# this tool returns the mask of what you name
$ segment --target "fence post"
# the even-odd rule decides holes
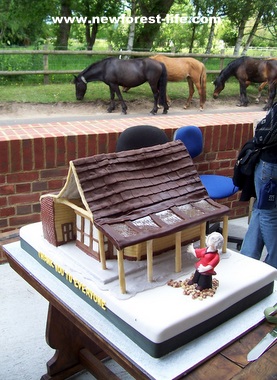
[[[43,70],[48,70],[49,68],[49,55],[46,53],[44,53],[43,56]],[[44,84],[49,84],[49,74],[44,74]],[[48,45],[44,45],[43,49],[46,50],[48,50]]]

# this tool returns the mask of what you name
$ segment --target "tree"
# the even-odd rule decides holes
[[[73,2],[72,9],[73,13],[79,16],[87,17],[85,24],[85,30],[87,49],[92,50],[96,39],[97,33],[101,25],[98,21],[97,17],[101,18],[104,16],[109,17],[118,16],[118,15],[122,9],[122,1],[101,0],[103,1],[93,0],[72,0]]]
[[[135,19],[137,12],[138,8],[137,1],[135,0],[131,0],[131,17],[133,18],[133,22],[131,23],[130,24],[128,36],[127,50],[133,50],[135,35],[135,28],[136,26]]]
[[[162,24],[156,21],[155,23],[148,23],[136,25],[136,33],[134,41],[134,48],[139,49],[150,49],[157,34]],[[165,18],[175,0],[138,0],[139,8],[140,12],[142,16],[157,18],[158,16],[162,19]]]
[[[70,36],[71,23],[68,23],[63,20],[60,24],[59,22],[58,28],[56,42],[55,44],[57,49],[63,50],[67,50],[68,46],[69,34]],[[61,0],[60,5],[60,17],[71,17],[72,13],[71,8],[71,0]]]
[[[241,46],[244,35],[246,24],[249,19],[254,15],[256,8],[257,1],[253,0],[241,0],[241,3],[233,3],[232,1],[228,2],[227,9],[227,13],[228,17],[232,23],[236,26],[237,30],[237,36],[233,54],[235,55],[239,55],[239,51]]]
[[[193,49],[193,47],[196,35],[196,30],[198,26],[198,24],[194,23],[192,25],[192,32],[190,44],[189,49],[189,53],[192,53]],[[194,0],[193,3],[195,7],[194,13],[196,14],[194,15],[198,15],[200,11],[201,5],[201,0]]]
[[[37,39],[46,37],[46,29],[45,22],[47,15],[53,11],[53,3],[46,0],[39,1],[35,0],[0,0],[0,43],[8,45],[27,45],[36,42]],[[27,12],[28,8],[32,10],[32,12]]]
[[[276,24],[277,16],[277,4],[275,0],[268,0],[266,4],[266,10],[263,14],[261,21],[262,25],[268,30],[275,40],[276,40],[277,36],[277,22]]]
[[[251,29],[246,41],[242,54],[246,54],[249,47],[261,23],[264,23],[264,25],[276,25],[276,0],[267,0],[266,4],[263,0],[243,0],[238,3],[235,3],[231,0],[226,0],[226,14],[234,30],[236,30],[236,37],[234,51],[233,55],[239,55],[240,48],[243,44],[243,41],[247,35],[247,25],[251,24]]]
[[[263,9],[261,8],[258,13],[257,15],[254,23],[248,37],[243,49],[242,54],[242,55],[246,55],[249,48],[258,29],[258,27],[260,23],[263,12]]]
[[[193,32],[191,37],[191,41],[190,45],[189,52],[193,52],[193,48],[195,41],[200,38],[196,34],[197,29],[202,33],[204,32],[207,36],[208,26],[209,26],[208,38],[207,41],[206,49],[205,53],[208,54],[210,53],[212,48],[216,30],[216,25],[215,18],[219,17],[224,16],[226,12],[225,7],[226,0],[217,0],[216,2],[213,0],[192,0],[192,4],[194,5],[194,11],[195,15],[199,16],[203,16],[207,17],[213,21],[208,25],[193,24],[192,28]]]
[[[208,42],[207,42],[205,54],[210,54],[212,48],[215,35],[216,25],[216,24],[214,20],[215,17],[221,17],[225,16],[226,12],[225,6],[226,2],[227,1],[220,1],[222,0],[215,2],[214,1],[210,1],[206,2],[207,9],[206,10],[206,14],[207,16],[211,16],[213,21],[212,22],[210,26],[209,34],[208,38]]]

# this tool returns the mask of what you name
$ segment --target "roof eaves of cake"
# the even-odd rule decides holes
[[[93,220],[93,217],[90,209],[84,196],[84,194],[77,175],[74,165],[72,161],[69,161],[69,167],[68,174],[64,185],[60,192],[56,194],[51,193],[42,195],[41,198],[50,197],[54,199],[58,203],[62,203],[82,212],[83,214],[87,214],[88,217]],[[75,203],[70,200],[76,200],[80,198],[86,210],[84,210]]]

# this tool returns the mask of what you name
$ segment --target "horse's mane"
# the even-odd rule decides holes
[[[244,56],[241,57],[236,59],[232,61],[220,72],[219,76],[222,80],[226,81],[230,76],[234,75],[235,72],[239,66],[243,64],[245,60],[249,58],[250,57]]]
[[[108,57],[93,63],[87,67],[80,73],[79,73],[78,77],[85,75],[91,68],[96,66],[101,63],[102,63],[103,65],[104,61],[108,61],[114,58],[115,57]]]

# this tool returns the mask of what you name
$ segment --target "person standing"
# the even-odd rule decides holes
[[[254,139],[255,147],[262,148],[258,162],[255,167],[254,176],[254,182],[256,194],[256,199],[254,203],[249,225],[241,247],[241,253],[246,256],[259,260],[261,259],[262,251],[266,246],[267,254],[264,261],[277,269],[277,176],[277,101],[269,111],[265,118],[258,123],[255,132]]]

